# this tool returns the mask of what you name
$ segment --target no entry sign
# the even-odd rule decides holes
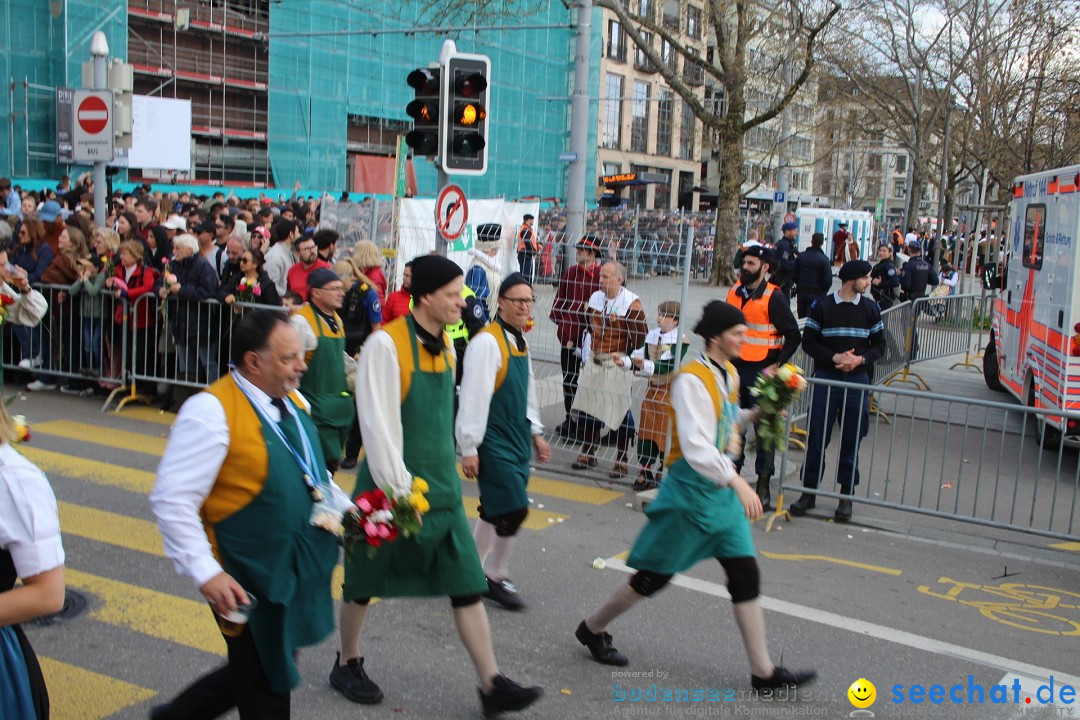
[[[74,113],[73,134],[73,158],[75,162],[111,162],[113,158],[113,120],[112,116],[113,98],[112,92],[107,90],[79,90],[74,93],[72,106]]]

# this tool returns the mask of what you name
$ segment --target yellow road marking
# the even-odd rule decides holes
[[[208,605],[204,602],[189,599],[72,569],[65,568],[65,580],[68,585],[95,596],[99,602],[93,602],[89,616],[99,621],[217,655],[224,655],[225,644]]]
[[[78,457],[25,444],[21,444],[18,451],[47,474],[52,473],[72,478],[84,480],[97,484],[115,487],[134,492],[148,495],[153,486],[155,475],[151,472]]]
[[[102,720],[128,707],[142,702],[157,695],[156,691],[148,689],[47,657],[38,657],[47,686],[50,702],[51,716],[60,720],[78,718],[82,720]]]
[[[838,558],[823,555],[805,554],[784,554],[761,551],[762,555],[771,559],[797,561],[814,561],[827,562],[836,564],[880,573],[895,576],[903,574],[901,570]]]
[[[560,522],[560,518],[565,521],[569,516],[542,510],[530,509],[528,515],[521,527],[536,531],[542,530]],[[463,500],[466,516],[471,519],[475,519],[479,517],[478,511],[479,499],[469,496],[464,496]]]
[[[602,505],[624,496],[626,492],[600,488],[572,482],[554,480],[540,476],[532,475],[529,480],[528,489],[530,494],[535,493],[541,495],[594,505]]]
[[[35,424],[32,428],[32,432],[101,445],[111,448],[152,455],[160,457],[166,446],[166,437],[122,430],[93,424],[64,420],[56,420]]]
[[[176,413],[172,412],[164,412],[154,407],[135,405],[128,405],[123,410],[113,414],[117,417],[125,418],[154,423],[167,426],[171,426],[176,418]]]
[[[160,534],[155,523],[137,518],[61,501],[57,501],[62,530],[65,535],[73,535],[148,554],[165,557]]]
[[[1049,545],[1050,548],[1069,551],[1080,552],[1080,542],[1061,542]]]

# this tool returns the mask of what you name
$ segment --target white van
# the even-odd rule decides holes
[[[828,257],[833,258],[832,236],[838,230],[841,223],[846,223],[849,230],[859,247],[860,257],[874,262],[876,255],[874,229],[874,216],[870,212],[825,208],[800,207],[796,212],[797,223],[799,227],[798,247],[800,251],[810,247],[812,234],[818,232],[824,233],[825,241],[823,249]]]
[[[1004,235],[1005,266],[1000,292],[994,304],[992,336],[984,354],[984,375],[989,388],[1008,392],[1031,407],[1080,412],[1080,342],[1074,339],[1080,332],[1080,287],[1077,282],[1078,244],[1080,237],[1080,164],[1065,168],[1018,177],[1015,182]],[[1047,415],[1046,428],[1053,438],[1080,435],[1080,421]]]

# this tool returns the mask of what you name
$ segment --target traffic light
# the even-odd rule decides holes
[[[453,54],[446,61],[444,67],[445,105],[444,110],[445,122],[441,130],[440,146],[443,171],[448,174],[479,175],[486,173],[488,152],[487,145],[490,60],[487,56],[468,54]]]
[[[407,82],[414,90],[415,98],[406,106],[406,112],[414,120],[414,129],[406,135],[406,144],[418,155],[433,156],[439,154],[440,142],[441,95],[442,91],[441,72],[440,67],[416,69],[408,75]]]

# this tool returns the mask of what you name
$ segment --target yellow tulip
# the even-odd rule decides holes
[[[412,489],[415,493],[426,493],[429,491],[429,487],[426,481],[423,478],[417,477],[413,480]]]

